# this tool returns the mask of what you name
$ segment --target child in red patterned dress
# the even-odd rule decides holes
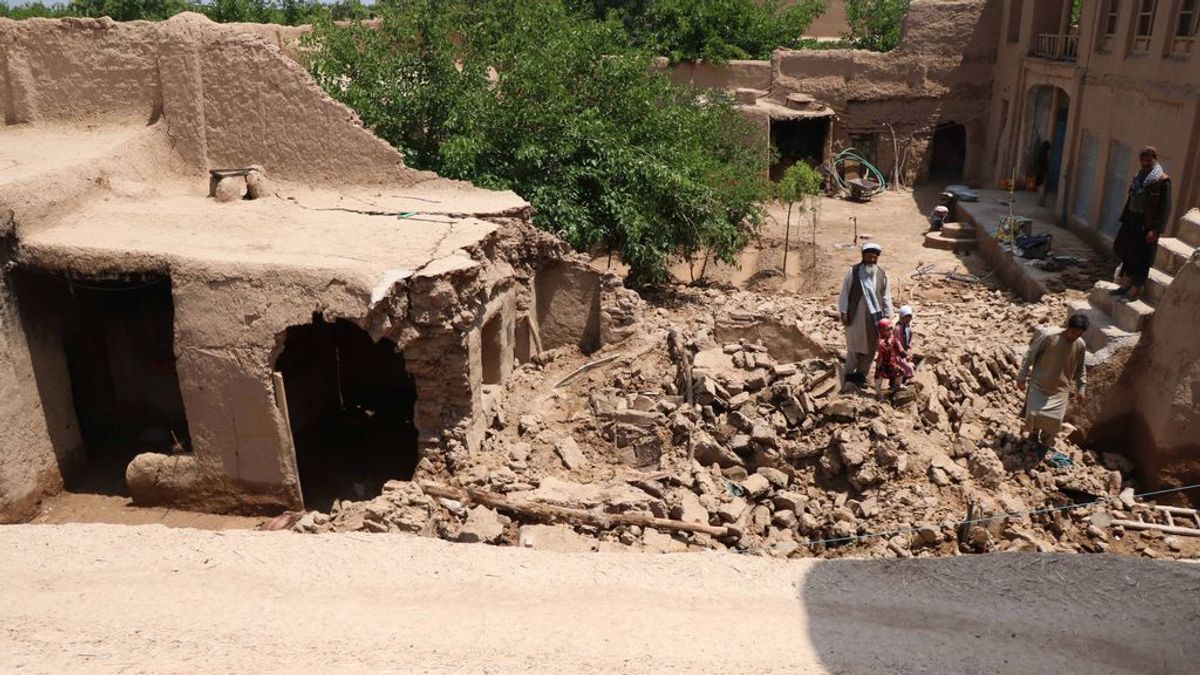
[[[883,318],[878,323],[878,333],[879,337],[876,356],[875,383],[876,395],[881,396],[883,379],[889,379],[889,389],[893,392],[905,388],[904,381],[906,377],[902,363],[905,353],[904,349],[897,339],[893,331],[893,325],[891,319]]]

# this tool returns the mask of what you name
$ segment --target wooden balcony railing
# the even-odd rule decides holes
[[[1056,34],[1045,33],[1036,35],[1032,51],[1034,56],[1048,59],[1073,62],[1077,60],[1079,44],[1079,38],[1077,34]]]

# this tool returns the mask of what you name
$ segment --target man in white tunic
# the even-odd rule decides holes
[[[1090,325],[1086,315],[1074,315],[1069,319],[1065,329],[1041,336],[1031,344],[1017,378],[1018,387],[1026,392],[1025,425],[1032,441],[1047,449],[1053,449],[1064,418],[1073,380],[1077,396],[1082,400],[1086,387],[1086,347],[1082,337]]]
[[[893,308],[889,280],[885,271],[877,265],[882,249],[876,242],[862,245],[862,261],[849,269],[844,278],[838,304],[841,320],[845,328],[847,352],[844,370],[846,381],[865,386],[878,343],[878,321],[883,318],[891,318]]]

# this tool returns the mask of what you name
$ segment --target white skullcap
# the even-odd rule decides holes
[[[863,244],[861,248],[862,252],[873,251],[877,253],[882,253],[882,248],[879,244],[872,242]]]
[[[907,305],[899,307],[899,316],[901,317],[910,316],[914,313],[912,307]]]

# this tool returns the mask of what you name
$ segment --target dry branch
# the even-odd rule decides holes
[[[571,381],[577,376],[611,362],[619,358],[622,354],[615,354],[610,356],[587,363],[580,367],[557,382],[553,388],[557,388]]]

